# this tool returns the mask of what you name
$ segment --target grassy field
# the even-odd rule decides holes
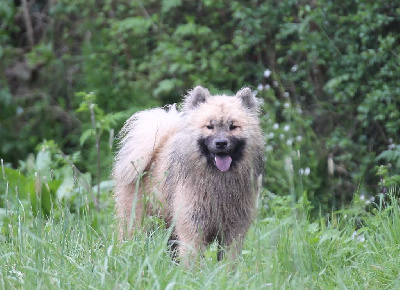
[[[60,206],[47,217],[42,217],[41,211],[35,216],[30,208],[21,203],[12,212],[2,208],[2,233],[0,237],[0,288],[5,289],[149,289],[262,289],[395,289],[400,287],[400,220],[398,203],[394,200],[384,207],[377,206],[369,213],[364,210],[359,198],[350,208],[313,222],[308,219],[301,203],[294,204],[289,198],[285,205],[284,199],[277,197],[270,199],[270,214],[256,221],[247,236],[241,258],[237,261],[216,262],[216,247],[211,246],[199,264],[189,269],[172,261],[167,250],[168,230],[158,226],[149,236],[137,234],[130,241],[118,242],[116,235],[116,222],[112,214],[113,206],[110,196],[105,196],[104,209],[99,212],[89,206],[75,213],[66,206]],[[356,231],[357,224],[362,226]]]

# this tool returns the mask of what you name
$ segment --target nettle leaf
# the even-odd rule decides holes
[[[127,118],[127,113],[125,112],[118,112],[116,113],[111,113],[104,115],[103,119],[103,123],[106,128],[106,129],[110,129],[111,127],[116,125],[120,120],[123,120]]]
[[[42,171],[42,172],[46,170],[50,170],[51,160],[51,155],[49,151],[39,151],[36,158],[35,166],[38,171]]]
[[[27,178],[18,170],[13,169],[5,167],[4,170],[5,178],[5,182],[1,182],[0,185],[0,190],[1,194],[5,194],[7,190],[7,184],[8,186],[8,196],[10,199],[13,195],[15,198],[16,191],[18,191],[19,197],[21,199],[27,198],[27,194],[26,190],[25,185],[27,182]]]
[[[146,35],[152,24],[153,23],[151,19],[140,17],[128,17],[123,20],[115,21],[112,24],[112,25],[111,29],[115,31],[120,34],[123,33],[128,32],[135,35],[139,36]]]
[[[56,193],[57,198],[61,199],[68,198],[73,194],[75,187],[73,172],[72,168],[66,167],[62,169],[63,174],[63,178],[62,181],[57,190]]]
[[[175,87],[179,87],[179,86],[181,83],[182,82],[177,79],[166,79],[159,82],[157,87],[154,91],[154,95],[157,96],[164,94],[168,94],[168,93],[172,92]]]
[[[55,193],[60,185],[60,181],[56,180],[50,181],[49,183],[45,182],[39,177],[32,177],[27,178],[27,181],[25,185],[26,192],[29,194],[29,199],[33,214],[35,215],[39,212],[42,211],[45,215],[49,215],[51,211],[52,206],[54,203],[54,199]]]
[[[384,160],[390,162],[396,161],[399,160],[400,162],[400,150],[386,150],[384,151],[378,155],[376,159],[379,161],[380,160]]]
[[[114,186],[114,182],[110,180],[106,180],[101,182],[100,183],[100,192],[111,192]],[[97,185],[96,185],[92,187],[92,191],[95,192],[97,191]]]
[[[81,147],[85,142],[86,144],[87,139],[90,137],[95,136],[96,133],[94,129],[90,128],[92,129],[88,129],[83,132],[80,138],[80,143]]]
[[[81,152],[79,151],[75,151],[77,152],[72,153],[70,156],[72,162],[74,163],[78,162],[82,160],[81,156]]]
[[[28,62],[28,64],[30,68],[34,68],[40,65],[47,63],[52,59],[54,58],[52,47],[50,43],[46,44],[47,43],[41,43],[37,45],[33,47],[33,48],[30,52],[26,54],[26,58]]]
[[[178,26],[174,34],[174,36],[178,37],[193,36],[208,35],[212,33],[211,29],[207,27],[199,25],[195,25],[197,24],[191,22],[191,23],[182,24]]]
[[[166,0],[162,1],[162,11],[163,13],[167,12],[172,9],[177,7],[181,6],[182,2],[181,0]]]
[[[326,83],[325,85],[325,89],[329,92],[335,92],[338,88],[342,84],[350,79],[350,74],[344,74],[333,78]]]
[[[82,102],[76,110],[77,113],[86,112],[90,111],[89,110],[89,106],[88,103],[84,102]]]

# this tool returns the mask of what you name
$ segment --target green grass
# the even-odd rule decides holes
[[[373,215],[363,212],[363,227],[356,232],[354,226],[360,214],[354,214],[356,206],[347,212],[331,214],[331,218],[312,223],[296,209],[282,217],[278,212],[256,222],[247,235],[242,255],[238,261],[215,262],[215,247],[211,247],[198,265],[190,269],[172,262],[166,250],[168,230],[160,228],[153,231],[150,236],[137,234],[130,241],[118,242],[112,211],[112,204],[100,212],[87,208],[79,213],[73,214],[65,207],[51,213],[49,217],[33,216],[29,209],[21,206],[13,212],[4,213],[0,249],[0,288],[5,289],[125,289],[129,288],[146,289],[340,289],[394,289],[400,287],[400,220],[398,204],[394,199],[390,206],[376,210]]]

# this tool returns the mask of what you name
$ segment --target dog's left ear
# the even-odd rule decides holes
[[[253,111],[258,111],[259,104],[258,103],[257,99],[254,97],[252,92],[250,88],[246,87],[244,87],[239,91],[237,92],[236,97],[240,98],[242,100],[243,106]]]
[[[205,88],[201,86],[196,86],[193,90],[189,91],[188,95],[185,98],[184,105],[184,109],[186,110],[190,110],[195,108],[199,106],[200,104],[205,102],[208,97],[210,97],[210,93],[209,93],[208,89]]]

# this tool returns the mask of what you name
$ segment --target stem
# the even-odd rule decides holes
[[[33,34],[32,23],[30,18],[28,5],[26,0],[22,0],[23,14],[25,24],[27,32],[27,36],[29,45],[31,48],[34,46],[34,38]]]
[[[68,156],[64,154],[64,152],[60,149],[58,148],[57,150],[58,152],[69,165],[73,168],[74,172],[78,174],[78,176],[80,179],[81,183],[90,194],[91,195],[95,206],[98,211],[99,209],[99,204],[96,198],[93,194],[92,189],[90,185],[83,176],[84,176],[82,173],[75,165],[71,160],[69,160]]]
[[[101,176],[100,175],[101,171],[100,162],[100,134],[96,127],[95,117],[94,110],[94,104],[90,103],[89,105],[91,117],[91,120],[94,131],[95,129],[96,139],[96,149],[97,169],[97,204],[100,204],[100,180]]]

